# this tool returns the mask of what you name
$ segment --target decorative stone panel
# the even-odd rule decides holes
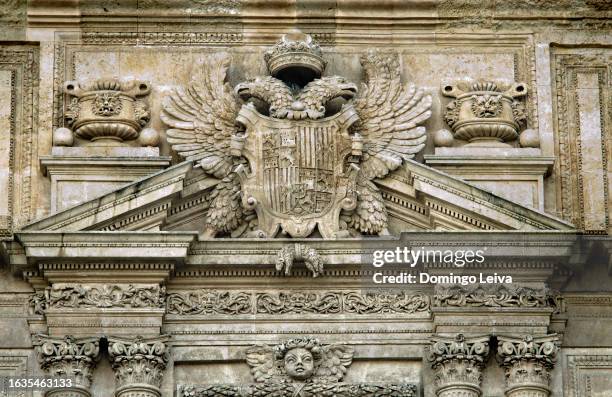
[[[574,49],[554,48],[555,97],[556,131],[555,142],[558,161],[555,168],[555,178],[557,185],[557,208],[564,218],[570,220],[579,228],[592,233],[610,233],[612,229],[610,222],[610,214],[612,210],[612,201],[610,197],[612,165],[610,159],[612,136],[610,113],[610,75],[612,75],[612,54],[609,49]]]
[[[37,119],[35,114],[38,110],[38,75],[39,61],[38,48],[34,46],[10,45],[2,45],[0,49],[0,169],[0,189],[3,193],[3,198],[0,202],[0,240],[9,237],[16,226],[22,225],[32,218],[33,177],[37,169],[36,158],[32,155],[36,153],[37,141]]]

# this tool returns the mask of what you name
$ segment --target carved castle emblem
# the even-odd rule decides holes
[[[387,214],[381,194],[372,179],[383,178],[424,148],[427,130],[419,125],[430,117],[431,97],[414,87],[401,85],[398,55],[369,52],[360,58],[366,76],[361,88],[339,76],[321,76],[326,65],[319,47],[308,34],[294,33],[285,36],[264,56],[271,76],[263,76],[238,84],[233,91],[225,81],[229,62],[227,58],[217,58],[204,67],[204,78],[172,93],[163,103],[162,119],[170,128],[167,132],[168,143],[186,160],[197,161],[204,171],[219,180],[211,193],[204,235],[210,237],[218,235],[272,237],[280,233],[293,237],[306,237],[317,232],[324,238],[364,234],[387,234]]]
[[[299,397],[331,396],[344,397],[364,397],[369,396],[392,397],[412,397],[416,395],[416,386],[412,384],[343,383],[342,380],[352,362],[354,352],[352,347],[340,343],[325,345],[320,343],[318,339],[308,337],[286,340],[274,346],[266,345],[256,345],[246,350],[246,362],[250,367],[255,383],[243,385],[225,384],[198,386],[182,386],[179,395],[184,397],[225,396],[245,397],[258,396]]]

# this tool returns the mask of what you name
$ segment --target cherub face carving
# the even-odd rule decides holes
[[[314,374],[314,358],[311,352],[307,349],[298,347],[287,352],[284,358],[284,364],[286,373],[294,380],[303,381],[308,379]]]

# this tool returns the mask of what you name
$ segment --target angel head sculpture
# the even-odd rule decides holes
[[[347,345],[339,344],[322,345],[317,338],[306,337],[286,340],[274,346],[266,345],[257,345],[248,349],[246,353],[247,361],[256,382],[264,382],[313,383],[332,383],[341,381],[352,361],[353,349]]]
[[[171,128],[166,131],[167,141],[180,156],[202,168],[209,176],[218,180],[207,196],[208,206],[203,236],[272,237],[282,234],[292,237],[308,237],[318,232],[324,238],[387,234],[388,219],[384,199],[374,180],[385,177],[424,148],[427,135],[423,124],[431,115],[431,96],[411,84],[406,85],[401,82],[399,54],[370,51],[360,57],[365,76],[360,87],[340,76],[323,76],[326,64],[321,49],[310,36],[293,32],[283,37],[264,57],[271,75],[258,77],[232,87],[225,81],[230,61],[228,56],[211,56],[201,76],[185,88],[179,87],[164,100],[161,120]]]

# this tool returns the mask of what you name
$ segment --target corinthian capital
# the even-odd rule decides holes
[[[166,342],[170,338],[166,336],[151,338],[138,337],[130,339],[112,337],[108,339],[109,343],[108,351],[117,382],[117,397],[141,396],[146,397],[161,397],[160,387],[168,359]]]
[[[41,368],[51,376],[64,377],[72,378],[74,381],[74,388],[70,390],[70,395],[89,396],[90,394],[88,390],[91,383],[93,371],[99,357],[99,342],[97,338],[75,338],[71,336],[66,336],[63,338],[57,338],[44,335],[37,335],[34,342],[36,346]],[[46,395],[63,395],[59,390],[58,393],[50,392]]]
[[[515,396],[546,397],[550,394],[549,388],[550,372],[553,368],[556,361],[556,355],[558,351],[558,338],[556,334],[537,337],[527,335],[521,338],[515,337],[500,336],[497,355],[501,365],[505,370],[507,390],[506,396],[511,397]]]
[[[432,337],[428,358],[435,372],[436,395],[440,397],[478,397],[481,393],[482,369],[488,357],[489,351],[489,336],[483,336],[466,338],[462,333],[453,338],[445,337]]]

